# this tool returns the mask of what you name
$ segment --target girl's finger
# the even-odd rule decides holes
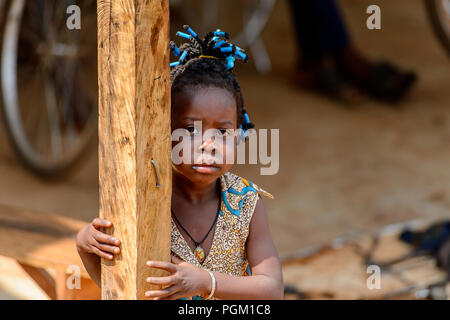
[[[146,297],[153,298],[163,298],[174,294],[178,292],[182,289],[181,285],[175,285],[164,289],[147,291],[145,294]]]
[[[109,235],[99,231],[95,232],[93,234],[94,239],[98,241],[100,243],[108,244],[117,246],[120,245],[120,240],[113,237]]]
[[[90,242],[89,240],[89,245],[98,249],[101,251],[109,253],[117,254],[120,253],[120,248],[115,246],[106,245],[98,242],[93,238],[91,238]]]
[[[98,242],[97,248],[98,248],[102,251],[111,253],[115,254],[119,254],[120,252],[120,248],[116,246],[112,246],[99,243]]]
[[[174,285],[178,283],[179,282],[177,277],[173,276],[169,276],[165,277],[148,277],[146,281],[150,284],[161,285]]]
[[[97,229],[104,227],[104,228],[111,227],[112,227],[112,223],[110,221],[98,218],[95,218],[92,222],[92,224],[96,230]]]
[[[182,298],[185,298],[187,295],[183,292],[185,291],[179,291],[169,296],[163,297],[158,297],[154,299],[156,300],[174,300]]]
[[[107,253],[102,251],[96,247],[95,246],[91,246],[92,250],[93,253],[100,257],[108,260],[112,260],[113,259],[113,255]]]
[[[147,261],[147,266],[154,268],[165,270],[171,273],[175,273],[177,270],[177,266],[173,264],[168,262],[158,261]]]

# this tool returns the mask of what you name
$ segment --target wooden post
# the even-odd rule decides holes
[[[122,241],[121,253],[113,262],[102,260],[102,299],[143,299],[145,292],[151,287],[144,281],[151,273],[146,264],[147,259],[170,261],[170,227],[171,171],[170,106],[169,55],[169,7],[168,0],[98,0],[99,113],[99,177],[100,217],[111,220],[114,226],[112,233]],[[162,271],[153,271],[152,275],[163,275]],[[160,186],[156,186],[158,169]],[[157,169],[151,163],[152,158],[156,162]]]

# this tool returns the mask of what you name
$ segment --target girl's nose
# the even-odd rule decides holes
[[[215,144],[213,139],[209,139],[205,141],[204,141],[202,145],[198,148],[202,151],[214,152],[215,150]]]

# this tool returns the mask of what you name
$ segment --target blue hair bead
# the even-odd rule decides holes
[[[243,62],[247,62],[248,58],[248,56],[241,51],[240,50],[236,50],[235,54],[241,58],[243,60],[245,61]]]
[[[170,67],[174,67],[180,64],[180,61],[175,61],[177,62],[170,63]]]
[[[239,128],[241,131],[241,135],[244,139],[245,140],[247,136],[247,129],[243,129],[242,124],[241,124]]]
[[[198,35],[187,25],[184,25],[183,28],[187,30],[192,37],[197,38]]]
[[[229,47],[224,47],[220,48],[220,51],[223,53],[232,53],[234,50],[233,46],[227,46]]]
[[[216,36],[215,35],[212,39],[212,41],[217,42],[217,39],[218,41],[220,37]]]
[[[180,56],[179,61],[182,61],[180,62],[184,61],[187,55],[187,51],[185,51],[181,54],[181,58]]]
[[[246,123],[250,123],[250,120],[248,115],[245,111],[244,116],[244,118],[246,122]]]
[[[240,130],[240,134],[245,140],[246,134],[246,129],[244,129],[243,130],[242,125],[241,123],[238,129]]]
[[[214,47],[212,48],[216,49],[220,47],[226,43],[226,41],[224,40],[222,40],[218,42],[214,45]]]
[[[233,69],[234,67],[235,58],[233,56],[229,56],[225,59],[226,61],[228,70]]]
[[[170,47],[174,55],[177,57],[181,54],[181,52],[177,46],[174,42],[171,42],[170,45]]]
[[[223,37],[228,39],[229,37],[228,33],[220,30],[221,29],[219,29],[215,31],[214,34],[216,36]]]
[[[191,39],[191,35],[184,33],[180,31],[178,31],[176,35],[180,37],[185,38],[189,40]]]

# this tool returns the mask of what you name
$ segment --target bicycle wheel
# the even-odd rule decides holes
[[[432,23],[433,28],[440,41],[450,56],[450,0],[425,0],[425,3],[429,17]]]
[[[218,28],[229,32],[232,36],[231,42],[236,44],[245,49],[251,49],[254,57],[257,69],[262,73],[268,72],[270,68],[270,62],[261,39],[262,33],[271,15],[275,0],[250,0],[230,1],[208,0],[184,0],[171,2],[174,9],[170,14],[174,13],[175,20],[183,20],[183,24],[189,24],[195,29],[203,34]],[[172,30],[178,30],[180,26],[173,26]],[[235,18],[241,16],[243,19]]]
[[[8,3],[3,30],[3,40],[1,54],[1,85],[3,100],[3,110],[6,127],[10,140],[20,159],[27,167],[40,176],[53,177],[65,171],[79,160],[96,129],[97,120],[96,13],[96,2],[89,0],[76,1],[60,0],[13,0]],[[81,29],[69,30],[66,23],[68,17],[67,8],[75,3],[81,10]]]

